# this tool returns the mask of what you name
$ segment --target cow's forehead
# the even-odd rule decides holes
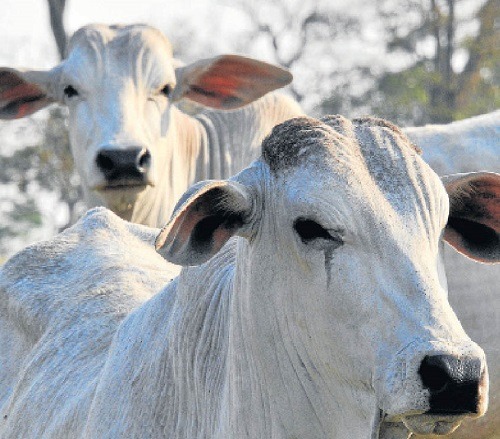
[[[143,52],[149,52],[155,54],[160,54],[166,58],[171,58],[173,53],[171,44],[165,35],[158,30],[150,26],[141,24],[127,25],[113,25],[93,24],[82,27],[72,36],[68,45],[68,55],[77,50],[83,50],[91,56],[111,56],[117,58],[122,57],[133,58]]]
[[[294,118],[276,126],[273,131],[264,141],[262,147],[263,158],[268,164],[273,172],[278,173],[295,168],[316,159],[328,161],[328,157],[339,159],[346,156],[382,156],[384,149],[391,145],[393,152],[400,151],[400,155],[409,157],[421,152],[412,144],[396,126],[382,119],[367,117],[351,121],[341,116],[335,115],[325,117],[320,120],[306,117]]]
[[[348,210],[364,206],[376,216],[380,210],[390,211],[398,216],[413,217],[424,215],[424,211],[430,211],[439,218],[446,214],[446,193],[438,178],[419,156],[419,152],[397,127],[388,122],[375,118],[356,119],[351,121],[340,116],[328,116],[320,120],[309,118],[297,118],[278,125],[263,143],[262,150],[263,159],[269,166],[272,173],[277,177],[293,174],[294,178],[282,179],[289,186],[293,186],[292,192],[309,193],[311,198],[317,195],[322,198],[332,196],[336,199],[351,200],[343,203]]]

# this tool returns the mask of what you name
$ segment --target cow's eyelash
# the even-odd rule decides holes
[[[307,218],[299,218],[295,220],[293,227],[295,231],[304,243],[308,243],[320,239],[329,241],[333,241],[340,244],[343,242],[341,238],[324,227],[314,220]]]

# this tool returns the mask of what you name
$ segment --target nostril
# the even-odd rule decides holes
[[[96,158],[96,163],[99,168],[104,171],[111,171],[115,168],[115,164],[111,157],[110,157],[103,151],[104,152],[99,152]]]
[[[444,390],[450,381],[450,374],[447,368],[446,363],[442,361],[440,356],[427,356],[423,360],[419,370],[420,377],[425,388],[429,389],[431,392],[438,393]]]
[[[138,165],[139,169],[144,170],[145,170],[150,167],[151,161],[151,155],[148,149],[143,149],[140,154],[139,156]]]

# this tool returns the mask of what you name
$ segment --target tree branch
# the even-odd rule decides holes
[[[67,42],[67,37],[63,22],[64,8],[65,10],[66,0],[48,0],[50,16],[50,23],[52,32],[56,42],[60,59],[64,59]]]

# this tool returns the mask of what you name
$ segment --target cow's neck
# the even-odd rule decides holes
[[[245,265],[235,269],[235,245],[239,247],[236,259],[246,261],[247,243],[242,239],[233,239],[215,256],[202,266],[186,268],[178,278],[126,319],[123,323],[107,370],[111,374],[101,379],[110,381],[111,388],[121,388],[114,398],[138,403],[129,406],[130,413],[122,414],[123,428],[130,436],[144,437],[146,430],[150,436],[177,438],[247,439],[260,438],[280,439],[298,437],[330,439],[370,438],[371,424],[366,405],[374,406],[375,402],[352,383],[334,383],[336,372],[327,377],[315,372],[313,360],[305,356],[292,337],[279,331],[276,324],[276,310],[259,300],[255,291],[246,288]],[[98,394],[93,402],[101,423],[104,418],[111,423],[100,428],[115,428],[113,410],[114,405]],[[143,410],[144,404],[155,410]]]
[[[279,310],[251,287],[252,281],[247,278],[248,262],[247,246],[241,243],[237,260],[246,262],[237,268],[231,302],[229,344],[226,369],[227,378],[221,409],[221,438],[229,437],[248,438],[266,438],[281,439],[293,437],[324,438],[370,438],[376,416],[374,396],[365,388],[341,379],[342,374],[335,370],[325,371],[307,351],[302,341],[297,338],[293,331],[294,317],[288,315],[286,326],[280,324]],[[265,294],[273,294],[271,290]]]
[[[149,188],[139,196],[129,218],[123,218],[134,222],[156,227],[164,225],[168,220],[178,199],[194,182],[209,178],[220,178],[209,173],[213,155],[218,149],[218,145],[214,143],[210,145],[204,127],[195,119],[181,112],[173,106],[170,113],[170,121],[167,135],[161,139],[161,144],[158,149],[160,158],[156,164],[156,185]]]

